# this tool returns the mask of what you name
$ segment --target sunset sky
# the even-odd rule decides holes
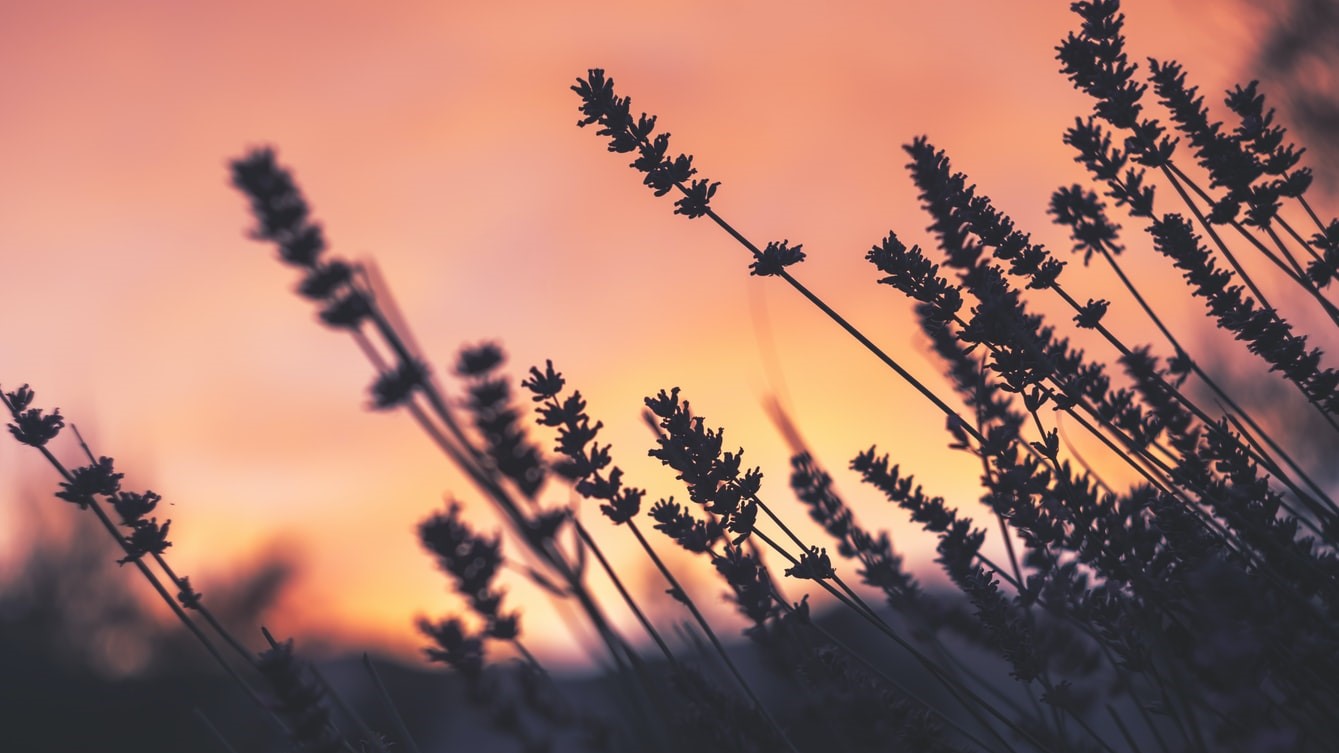
[[[650,111],[705,176],[723,183],[712,206],[755,242],[788,239],[810,254],[796,275],[919,375],[939,383],[906,301],[876,281],[864,253],[894,228],[907,243],[929,241],[900,146],[925,133],[1023,228],[1067,258],[1067,238],[1044,217],[1050,191],[1084,177],[1059,137],[1089,105],[1058,72],[1053,47],[1075,24],[1064,3],[914,2],[828,5],[795,2],[565,3],[8,2],[0,12],[0,386],[33,385],[40,406],[59,406],[101,454],[114,455],[131,488],[153,488],[171,503],[174,567],[207,585],[276,550],[300,560],[300,575],[270,625],[279,634],[344,637],[352,647],[389,646],[409,656],[419,644],[411,620],[460,606],[413,537],[414,525],[453,496],[487,529],[497,524],[479,496],[402,414],[366,410],[371,371],[349,338],[320,328],[271,248],[249,240],[247,202],[227,184],[227,160],[268,144],[294,172],[337,254],[376,262],[439,376],[447,374],[458,346],[496,339],[508,350],[513,375],[549,357],[586,395],[632,485],[650,487],[650,499],[684,492],[645,455],[652,439],[639,418],[642,397],[673,385],[765,474],[763,493],[796,520],[805,517],[786,489],[786,447],[762,408],[765,395],[779,394],[866,524],[888,525],[916,571],[933,574],[932,543],[844,470],[852,455],[876,443],[950,502],[974,503],[974,458],[948,451],[942,416],[779,281],[748,277],[748,254],[710,223],[679,218],[589,129],[576,129],[578,99],[568,88],[588,67],[605,67],[637,111]],[[1211,97],[1244,77],[1253,44],[1247,23],[1221,3],[1126,1],[1132,58],[1176,57]],[[27,549],[20,499],[57,481],[36,452],[0,441],[0,508],[0,579]],[[576,643],[533,589],[510,577],[511,599],[525,610],[523,629],[546,656],[579,662]],[[1132,236],[1128,268],[1158,291],[1174,321],[1203,321],[1170,267]],[[1148,335],[1106,274],[1069,266],[1090,296],[1113,298],[1112,323],[1135,343]],[[647,601],[662,601],[661,589],[591,506],[584,513]],[[726,615],[715,580],[695,583],[699,599]],[[76,447],[61,440],[56,452],[77,465]],[[552,485],[546,498],[563,504],[569,492]],[[64,516],[79,510],[44,496]]]

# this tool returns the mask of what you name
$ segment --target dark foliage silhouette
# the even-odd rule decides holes
[[[708,219],[749,254],[748,275],[793,289],[945,416],[946,443],[980,467],[980,506],[972,510],[923,488],[908,469],[874,445],[849,461],[861,479],[933,537],[949,590],[926,589],[907,571],[887,532],[866,529],[783,413],[776,416],[795,453],[788,485],[775,484],[672,386],[645,397],[650,455],[675,473],[684,502],[634,486],[584,399],[550,360],[513,383],[498,344],[466,346],[442,380],[361,264],[334,257],[292,174],[264,147],[231,163],[232,184],[251,201],[255,239],[273,246],[326,327],[350,334],[373,369],[369,408],[407,413],[505,521],[506,534],[477,531],[454,502],[419,525],[419,540],[462,599],[459,612],[419,622],[429,660],[450,667],[483,722],[519,750],[821,750],[1144,751],[1331,751],[1339,744],[1339,558],[1339,506],[1295,457],[1335,441],[1285,435],[1244,407],[1164,322],[1120,261],[1150,250],[1165,257],[1213,322],[1305,404],[1322,432],[1339,432],[1339,372],[1317,345],[1339,321],[1333,297],[1339,220],[1323,221],[1308,200],[1314,175],[1254,81],[1224,93],[1220,117],[1175,60],[1131,61],[1117,0],[1072,3],[1078,27],[1055,48],[1060,71],[1093,105],[1062,137],[1092,181],[1057,188],[1048,209],[1086,265],[1099,258],[1116,279],[1108,290],[1083,291],[1063,259],[1014,223],[925,135],[903,146],[936,251],[927,252],[890,231],[864,254],[894,305],[911,305],[949,381],[942,395],[801,282],[804,247],[786,240],[756,244],[712,207],[722,183],[702,177],[691,155],[673,152],[656,116],[637,112],[604,70],[592,68],[574,84],[581,119],[687,220]],[[155,493],[123,491],[112,463],[78,441],[88,464],[70,470],[52,448],[66,427],[60,412],[42,410],[27,386],[3,394],[15,439],[42,453],[63,478],[57,497],[91,513],[184,624],[300,750],[414,748],[402,724],[387,737],[334,707],[342,702],[288,643],[270,637],[259,655],[238,642],[167,560],[170,528]],[[506,569],[528,578],[586,622],[605,649],[601,701],[570,697],[525,646],[525,616],[505,594]],[[577,511],[576,498],[589,499],[660,577],[682,625],[674,634],[648,616]],[[747,648],[730,645],[699,607],[701,589],[660,554],[669,542],[718,580],[742,619]],[[1107,326],[1113,310],[1148,318],[1158,342],[1128,342]],[[786,520],[791,494],[832,541],[805,541]],[[644,656],[606,614],[626,608],[654,648]],[[1061,420],[1102,447],[1101,463],[1088,464],[1061,435]],[[1267,298],[1266,273],[1311,316],[1286,315]],[[616,587],[620,603],[600,603],[587,585],[595,568]],[[1115,467],[1135,482],[1118,486],[1099,474]],[[1058,301],[1064,315],[1044,317],[1041,300]],[[644,534],[643,521],[669,541]]]

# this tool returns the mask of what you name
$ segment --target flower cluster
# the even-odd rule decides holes
[[[404,404],[412,398],[413,393],[423,387],[428,375],[427,365],[416,359],[409,359],[401,362],[395,367],[382,372],[374,381],[370,388],[372,399],[371,408],[378,410],[388,410]]]
[[[512,481],[527,499],[534,500],[545,482],[545,470],[539,449],[530,442],[522,425],[520,410],[512,403],[511,382],[497,373],[505,358],[501,348],[491,342],[479,346],[463,348],[459,353],[455,372],[466,381],[467,398],[465,405],[485,443],[487,453],[497,471]]]
[[[533,400],[539,404],[540,424],[558,429],[558,442],[555,449],[564,458],[554,465],[556,471],[576,482],[576,490],[584,496],[602,501],[600,510],[616,524],[628,523],[639,512],[644,490],[622,485],[622,469],[613,466],[606,474],[604,469],[612,463],[608,445],[600,446],[595,439],[603,425],[599,421],[592,424],[580,391],[575,391],[560,400],[565,381],[559,372],[554,370],[552,361],[547,361],[544,372],[532,366],[529,377],[521,385],[531,391]]]
[[[652,137],[656,121],[655,116],[642,115],[634,119],[631,113],[630,98],[616,96],[612,78],[606,77],[603,69],[590,69],[586,78],[577,78],[577,84],[570,88],[582,98],[580,126],[599,125],[598,135],[609,138],[609,151],[619,153],[637,152],[638,156],[630,165],[644,174],[643,182],[661,197],[676,188],[683,194],[676,202],[675,213],[693,219],[710,213],[709,203],[720,183],[692,177],[698,172],[692,165],[692,156],[681,154],[671,157],[668,152],[670,134],[662,133]]]
[[[260,148],[231,163],[232,183],[250,199],[257,226],[252,234],[254,238],[275,243],[283,262],[303,270],[307,274],[298,287],[301,295],[327,304],[321,313],[322,320],[334,327],[357,328],[370,312],[370,303],[365,295],[353,285],[353,267],[341,260],[324,261],[322,257],[327,248],[322,226],[311,219],[309,206],[288,170],[278,165],[272,148]]]
[[[1128,141],[1125,150],[1112,144],[1112,135],[1093,119],[1076,118],[1075,125],[1065,132],[1064,143],[1074,148],[1077,153],[1075,160],[1083,164],[1094,177],[1106,183],[1109,188],[1107,193],[1118,206],[1126,206],[1133,217],[1153,218],[1154,209],[1155,187],[1145,183],[1148,175],[1143,167],[1130,166],[1131,156],[1135,153]]]
[[[157,518],[146,518],[156,507],[161,498],[151,490],[141,493],[120,490],[123,474],[115,471],[113,459],[105,456],[94,461],[90,454],[90,464],[67,471],[59,467],[66,478],[54,496],[85,509],[95,504],[99,498],[105,499],[119,515],[121,525],[130,531],[119,539],[126,556],[118,561],[122,564],[136,561],[147,555],[161,555],[171,544],[168,538],[171,521],[158,522]],[[20,442],[36,448],[43,448],[60,433],[65,424],[58,408],[48,413],[30,406],[34,397],[33,391],[26,384],[18,389],[0,394],[14,422],[8,425],[11,434]]]
[[[1210,176],[1210,188],[1221,187],[1227,192],[1213,204],[1209,219],[1223,225],[1235,221],[1243,205],[1247,207],[1247,224],[1266,227],[1277,216],[1282,198],[1297,198],[1310,185],[1310,173],[1301,170],[1288,177],[1259,181],[1265,175],[1284,175],[1296,165],[1301,153],[1281,145],[1284,133],[1278,128],[1265,129],[1255,125],[1263,121],[1263,99],[1241,89],[1228,97],[1228,104],[1238,110],[1244,126],[1233,133],[1224,131],[1221,123],[1213,122],[1196,87],[1186,85],[1186,75],[1179,63],[1150,60],[1151,77],[1161,102],[1171,113],[1173,120],[1194,148],[1197,160]]]
[[[714,551],[714,547],[725,535],[726,531],[715,516],[704,520],[696,519],[689,509],[674,502],[672,497],[658,500],[648,511],[655,523],[654,527],[671,538],[685,550],[694,553],[706,553]]]
[[[332,723],[330,709],[326,701],[326,692],[315,676],[310,664],[294,653],[292,639],[279,643],[267,631],[265,635],[271,647],[259,655],[257,668],[276,698],[275,710],[289,725],[291,738],[297,749],[303,753],[333,753],[343,749],[344,741]]]
[[[305,275],[296,288],[300,295],[321,305],[318,317],[329,327],[358,332],[365,321],[381,319],[375,299],[367,285],[359,280],[360,269],[346,260],[326,257],[327,245],[321,225],[312,220],[310,208],[289,171],[277,163],[274,150],[261,147],[230,163],[232,184],[249,198],[257,226],[252,232],[253,238],[276,244],[281,261],[302,270]],[[403,405],[427,385],[427,365],[405,352],[402,346],[396,350],[397,359],[390,367],[383,367],[370,388],[372,408],[383,410]]]
[[[26,384],[16,390],[4,393],[5,403],[14,422],[7,425],[9,430],[18,442],[37,448],[41,448],[58,435],[65,425],[64,419],[57,408],[50,413],[29,407],[35,394]]]
[[[784,268],[804,260],[805,256],[802,250],[802,243],[790,247],[788,239],[778,242],[769,242],[750,266],[750,274],[758,276],[772,276],[781,274]]]
[[[1083,19],[1080,33],[1070,33],[1057,48],[1057,57],[1062,64],[1061,70],[1077,88],[1095,98],[1094,113],[1115,127],[1130,130],[1134,134],[1125,147],[1140,164],[1152,167],[1167,165],[1177,143],[1164,135],[1165,129],[1155,120],[1141,118],[1142,110],[1141,98],[1148,87],[1133,80],[1139,66],[1129,62],[1123,34],[1124,17],[1120,10],[1119,0],[1095,0],[1091,2],[1073,2],[1070,7]]]
[[[612,78],[607,78],[603,69],[590,69],[586,77],[570,88],[582,98],[580,127],[599,125],[598,135],[609,138],[609,151],[619,153],[636,152],[639,156],[629,165],[644,174],[643,182],[659,197],[677,188],[682,195],[676,202],[675,212],[692,219],[708,215],[739,240],[753,254],[754,260],[750,265],[750,274],[758,276],[782,276],[791,281],[784,269],[805,259],[801,243],[791,246],[788,241],[770,242],[761,250],[731,228],[711,210],[710,203],[720,184],[704,179],[692,179],[697,172],[690,155],[669,156],[669,133],[652,136],[657,118],[644,113],[633,119],[630,98],[616,96]]]
[[[857,559],[863,568],[860,572],[863,582],[881,590],[894,608],[904,608],[921,594],[914,577],[903,570],[901,557],[894,552],[887,532],[871,533],[859,525],[850,510],[833,488],[831,476],[818,465],[808,452],[802,452],[791,458],[792,473],[790,483],[798,498],[808,506],[810,517],[821,525],[838,544],[838,553],[844,557]]]
[[[1315,234],[1311,240],[1312,245],[1321,253],[1321,257],[1313,261],[1308,268],[1308,273],[1317,286],[1326,287],[1334,279],[1339,276],[1339,219],[1331,221],[1322,231]]]
[[[892,501],[910,512],[912,520],[922,523],[926,529],[939,535],[938,560],[949,575],[977,609],[977,616],[990,634],[992,643],[1009,659],[1016,677],[1025,682],[1035,679],[1042,670],[1042,658],[1034,641],[1029,621],[1000,591],[997,580],[977,560],[985,535],[983,531],[973,528],[971,519],[961,518],[939,498],[926,495],[910,476],[902,476],[897,466],[890,466],[888,456],[877,457],[873,448],[853,458],[852,466],[864,480],[879,489]]]
[[[1240,120],[1233,133],[1241,145],[1256,157],[1264,174],[1286,176],[1291,185],[1289,191],[1283,195],[1299,197],[1311,183],[1313,177],[1310,169],[1305,167],[1292,171],[1300,160],[1303,150],[1290,143],[1285,143],[1286,129],[1274,122],[1274,109],[1265,110],[1265,96],[1258,91],[1258,81],[1252,81],[1244,86],[1238,85],[1226,94],[1225,104]]]
[[[1339,416],[1339,372],[1321,365],[1321,352],[1314,348],[1308,349],[1306,336],[1294,334],[1291,326],[1272,309],[1260,307],[1235,281],[1231,271],[1220,268],[1193,230],[1189,222],[1177,214],[1169,214],[1152,223],[1149,229],[1156,249],[1173,260],[1197,296],[1205,298],[1210,311],[1221,326],[1246,343],[1247,347],[1300,388],[1307,398],[1331,415]]]
[[[723,452],[723,429],[707,429],[702,418],[693,416],[688,403],[678,399],[679,391],[677,387],[668,392],[661,390],[656,396],[646,398],[645,404],[659,421],[658,447],[649,451],[650,455],[677,472],[687,488],[691,500],[725,521],[726,528],[737,535],[736,544],[750,534],[757,515],[756,495],[761,486],[762,474],[758,468],[741,471],[743,449],[733,452]]]
[[[996,260],[1007,263],[1010,274],[1028,278],[1028,287],[1038,289],[1053,287],[1063,268],[1064,264],[1039,245],[1031,243],[1029,237],[1016,229],[1010,219],[997,211],[987,197],[977,195],[974,186],[966,186],[966,176],[953,173],[944,152],[937,150],[922,136],[904,148],[913,158],[909,165],[913,178],[921,192],[921,199],[930,207],[938,228],[953,226],[973,235],[977,242],[971,246],[976,256],[988,249]],[[965,267],[960,261],[954,260],[954,266]]]
[[[424,650],[430,660],[446,664],[460,673],[470,682],[477,682],[482,675],[484,667],[484,649],[482,640],[468,632],[461,621],[453,617],[434,623],[422,618],[417,623],[418,630],[433,640],[434,646]]]
[[[677,478],[685,484],[691,501],[702,506],[711,517],[723,521],[721,527],[735,535],[722,554],[712,556],[713,565],[730,586],[739,609],[759,627],[779,609],[766,568],[756,557],[738,545],[752,533],[759,507],[757,496],[762,480],[762,473],[756,468],[741,471],[743,449],[733,452],[723,451],[723,429],[708,429],[701,417],[693,416],[688,402],[679,400],[679,387],[645,398],[645,404],[658,423],[657,446],[648,453],[678,473]],[[667,499],[656,506],[657,527],[674,537],[681,545],[690,550],[710,541],[720,529],[696,521],[684,510]],[[814,551],[812,560],[807,553],[796,577],[821,577],[832,571],[825,554],[820,560]]]
[[[460,504],[452,502],[444,513],[438,513],[423,521],[418,528],[419,538],[424,548],[434,555],[440,568],[454,579],[457,592],[467,599],[472,609],[486,621],[485,635],[500,640],[513,640],[519,633],[519,618],[514,612],[504,614],[501,610],[503,592],[495,587],[494,581],[502,563],[500,540],[497,536],[490,539],[478,534],[462,519]]]
[[[87,508],[94,495],[111,496],[116,495],[120,488],[120,481],[125,475],[114,471],[112,458],[103,456],[90,465],[72,469],[70,480],[61,482],[61,491],[56,493],[56,497],[77,505],[82,509]],[[122,513],[123,520],[127,518],[126,514]]]
[[[1069,228],[1075,244],[1073,250],[1084,254],[1084,264],[1088,264],[1093,254],[1102,255],[1106,252],[1116,256],[1124,250],[1118,242],[1119,225],[1112,223],[1107,217],[1104,206],[1095,192],[1076,184],[1068,187],[1061,187],[1052,194],[1048,212],[1056,222]]]
[[[112,499],[112,504],[121,520],[121,524],[131,530],[126,540],[127,555],[120,561],[123,563],[135,560],[147,554],[159,555],[172,544],[167,539],[171,520],[159,524],[156,518],[145,519],[145,515],[155,509],[161,498],[151,490],[141,493],[120,491]]]

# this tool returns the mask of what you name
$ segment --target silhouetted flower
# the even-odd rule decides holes
[[[626,100],[620,101],[614,94],[612,78],[606,78],[603,68],[589,69],[587,79],[577,78],[578,83],[571,88],[584,100],[581,109],[584,117],[577,124],[582,127],[598,123],[612,115],[617,115],[621,112],[626,112]]]
[[[113,507],[121,519],[122,525],[133,526],[156,508],[161,499],[160,495],[149,490],[142,493],[132,492],[119,492],[111,499]]]
[[[1110,222],[1106,216],[1104,206],[1095,193],[1075,184],[1069,187],[1061,187],[1052,194],[1048,212],[1057,222],[1070,228],[1072,238],[1075,242],[1074,251],[1083,251],[1086,265],[1094,253],[1101,253],[1104,248],[1115,256],[1124,250],[1117,242],[1119,226]]]
[[[459,352],[455,369],[455,373],[463,377],[481,377],[493,371],[503,363],[505,357],[501,348],[495,343],[482,343],[477,346],[462,348]]]
[[[1075,125],[1066,132],[1064,141],[1079,153],[1075,160],[1082,163],[1097,178],[1107,183],[1109,187],[1108,195],[1113,198],[1118,206],[1128,206],[1131,214],[1136,217],[1153,218],[1155,190],[1152,185],[1144,185],[1145,173],[1142,168],[1128,167],[1129,155],[1125,151],[1112,146],[1111,136],[1091,118],[1087,120],[1076,118]]]
[[[706,180],[695,180],[687,189],[684,196],[676,202],[675,214],[681,214],[691,219],[701,217],[709,211],[709,202],[719,186],[719,182],[710,182]]]
[[[1211,123],[1202,97],[1197,95],[1197,87],[1186,87],[1184,70],[1174,60],[1163,63],[1150,58],[1151,77],[1162,103],[1167,107],[1178,127],[1189,139],[1199,163],[1210,175],[1210,187],[1223,187],[1228,193],[1214,206],[1213,215],[1215,222],[1224,223],[1234,221],[1238,207],[1244,202],[1251,204],[1253,221],[1258,220],[1257,224],[1266,224],[1278,208],[1277,193],[1271,191],[1253,190],[1252,183],[1264,172],[1256,158],[1243,147],[1235,136],[1224,133],[1220,123]]]
[[[330,711],[325,702],[325,691],[315,677],[310,664],[295,654],[291,640],[278,643],[266,630],[265,635],[271,647],[258,656],[256,666],[276,699],[275,710],[289,725],[293,742],[302,753],[333,753],[341,749],[341,740],[332,723]]]
[[[674,503],[672,498],[658,500],[649,510],[649,514],[656,522],[654,527],[664,533],[689,552],[698,553],[708,552],[724,535],[724,528],[715,519],[704,521],[695,519],[687,508]]]
[[[678,402],[678,387],[670,392],[660,391],[656,396],[646,398],[645,403],[660,420],[661,432],[657,438],[657,447],[649,451],[650,455],[678,472],[678,478],[684,482],[693,501],[705,505],[708,511],[725,518],[727,527],[734,531],[732,516],[743,515],[738,526],[742,538],[751,530],[750,513],[740,507],[741,503],[757,495],[762,476],[758,468],[741,473],[742,449],[734,453],[722,452],[723,430],[706,429],[701,418],[692,416],[687,402]]]
[[[683,195],[676,203],[675,213],[695,218],[708,214],[709,202],[720,183],[706,180],[689,181],[698,171],[692,166],[692,155],[669,156],[669,134],[663,133],[651,137],[657,118],[643,114],[634,122],[629,98],[616,96],[612,78],[607,78],[602,69],[589,69],[586,79],[579,78],[571,89],[581,97],[582,102],[579,108],[583,117],[578,121],[577,126],[599,125],[598,135],[609,138],[609,151],[619,153],[638,152],[638,157],[629,165],[644,174],[643,181],[659,197],[677,188]]]
[[[731,543],[737,546],[753,532],[757,517],[758,505],[757,500],[748,500],[738,506],[734,514],[728,518],[727,528],[730,532],[736,534]]]
[[[332,260],[312,267],[299,285],[298,292],[304,297],[315,300],[323,300],[332,296],[340,287],[350,283],[352,279],[353,268],[345,262],[338,260]]]
[[[275,242],[278,246],[281,259],[287,263],[303,267],[313,267],[326,247],[321,227],[309,221],[309,207],[289,172],[277,164],[273,150],[269,148],[260,148],[231,163],[232,183],[250,199],[259,227],[252,233],[256,238]]]
[[[171,521],[167,521],[159,525],[155,519],[144,520],[140,519],[133,523],[131,532],[127,540],[127,555],[118,562],[122,564],[137,560],[146,554],[160,554],[172,545],[167,539]]]
[[[485,444],[488,459],[499,473],[512,481],[526,498],[533,500],[545,482],[546,470],[539,449],[531,443],[521,423],[521,411],[513,405],[510,380],[494,375],[505,359],[502,349],[492,342],[462,349],[458,355],[455,371],[467,381],[467,397],[464,404]]]
[[[534,393],[534,399],[545,403],[536,409],[540,416],[539,423],[559,429],[558,451],[565,457],[554,467],[575,482],[575,490],[584,497],[601,501],[600,511],[616,524],[623,524],[633,519],[639,511],[645,490],[622,485],[623,471],[616,466],[605,472],[612,462],[608,445],[601,446],[593,442],[602,426],[600,422],[592,424],[580,392],[575,392],[560,401],[559,396],[564,385],[563,377],[553,369],[552,361],[547,361],[545,372],[540,372],[536,366],[531,369],[532,378],[522,383]]]
[[[1138,66],[1129,63],[1124,48],[1123,26],[1124,18],[1119,12],[1119,0],[1097,0],[1093,2],[1074,2],[1070,7],[1084,19],[1080,35],[1070,34],[1057,49],[1062,69],[1078,89],[1095,98],[1094,113],[1118,128],[1127,129],[1133,134],[1125,143],[1126,151],[1137,163],[1158,169],[1167,165],[1177,142],[1165,136],[1163,127],[1155,120],[1142,118],[1140,100],[1147,87],[1132,80]],[[1131,191],[1129,198],[1137,198],[1137,192]],[[1136,184],[1140,176],[1132,175]]]
[[[558,442],[555,450],[565,457],[552,466],[557,473],[575,481],[588,478],[598,473],[611,462],[608,444],[602,447],[593,441],[603,426],[601,422],[592,423],[585,411],[587,405],[580,392],[576,391],[560,401],[558,397],[564,384],[561,374],[554,371],[550,360],[544,374],[532,366],[530,380],[523,381],[521,385],[534,392],[535,400],[544,403],[536,408],[541,425],[558,428]]]
[[[1311,243],[1321,254],[1322,258],[1312,262],[1308,269],[1308,274],[1318,287],[1326,287],[1335,277],[1339,276],[1339,219],[1331,221],[1329,225],[1323,231],[1312,236]]]
[[[976,265],[964,263],[967,257],[975,260],[987,248],[995,259],[1007,263],[1009,274],[1028,278],[1028,287],[1038,289],[1054,287],[1064,265],[1039,244],[1032,243],[1027,235],[1017,230],[1011,219],[996,210],[988,198],[977,194],[974,186],[966,186],[966,175],[952,173],[950,163],[943,152],[935,149],[923,136],[903,148],[913,157],[908,166],[919,190],[922,203],[937,221],[932,229],[941,231],[954,225],[952,242],[961,244],[963,249],[972,248],[970,256],[950,254],[950,264],[964,270]],[[886,249],[870,256],[872,260],[891,257],[890,251]],[[965,233],[970,233],[977,241],[973,244]]]
[[[27,409],[35,394],[28,384],[24,384],[20,388],[5,393],[10,405],[11,411],[15,413],[21,412]]]
[[[759,276],[778,275],[786,267],[804,260],[805,256],[802,250],[802,243],[791,247],[787,239],[780,242],[769,242],[760,254],[750,266],[751,274]]]
[[[891,232],[881,244],[872,248],[866,255],[866,259],[889,276],[878,279],[879,283],[889,285],[925,306],[924,313],[940,326],[953,321],[962,307],[963,301],[959,287],[938,276],[939,266],[931,263],[923,254],[918,246],[913,246],[909,249],[897,239],[897,235]]]
[[[19,442],[35,447],[43,447],[52,439],[56,437],[64,426],[65,422],[58,409],[53,410],[49,415],[38,409],[30,409],[22,412],[14,411],[14,423],[8,424],[9,431]]]
[[[524,522],[525,534],[536,550],[543,551],[551,544],[561,528],[571,517],[570,511],[566,508],[556,508],[538,512],[528,517]]]
[[[113,458],[102,457],[95,463],[71,470],[72,481],[61,482],[62,491],[55,493],[58,498],[77,504],[82,508],[87,506],[94,494],[108,496],[115,494],[120,489],[120,481],[124,475],[113,471]]]
[[[487,630],[488,637],[498,640],[509,641],[514,640],[519,637],[519,615],[511,613],[498,616],[489,623]]]
[[[856,524],[849,509],[833,490],[831,477],[817,465],[806,451],[791,458],[792,471],[790,483],[797,495],[809,508],[811,518],[822,525],[829,534],[838,541],[838,552],[844,557],[857,558],[864,568],[859,572],[865,583],[881,589],[894,607],[903,606],[919,592],[914,578],[902,569],[902,559],[893,552],[891,542],[886,532],[872,535]]]
[[[576,488],[579,493],[590,498],[604,500],[599,509],[615,524],[624,523],[634,518],[640,510],[641,501],[646,491],[638,488],[626,487],[621,484],[622,470],[616,467],[610,471],[607,478],[601,478],[597,473],[578,482]]]
[[[1339,372],[1320,366],[1321,352],[1314,348],[1307,350],[1307,337],[1293,334],[1291,326],[1271,309],[1258,307],[1254,300],[1245,295],[1230,271],[1218,268],[1184,218],[1172,213],[1154,222],[1150,228],[1156,248],[1174,261],[1198,296],[1203,297],[1219,324],[1247,343],[1248,348],[1297,385],[1310,400],[1323,410],[1333,415],[1339,415]]]
[[[537,367],[530,367],[530,378],[521,382],[522,386],[530,390],[533,394],[532,399],[537,403],[553,397],[562,391],[564,382],[560,374],[553,369],[553,364],[550,359],[546,364],[545,372],[540,372]],[[554,426],[546,421],[546,425]]]
[[[186,609],[197,610],[201,608],[202,600],[202,594],[194,589],[188,577],[184,576],[178,579],[179,585],[179,591],[177,595],[178,602]]]
[[[476,681],[482,676],[484,661],[484,646],[481,640],[468,634],[460,620],[452,618],[435,623],[420,618],[417,624],[418,630],[433,640],[435,645],[424,650],[431,661],[444,663],[458,671],[472,681]]]
[[[765,570],[754,556],[737,547],[726,547],[724,555],[713,558],[713,565],[731,587],[734,601],[742,613],[755,623],[755,628],[761,625],[781,608],[773,598],[771,585]]]
[[[672,159],[667,158],[647,171],[643,183],[651,188],[657,197],[665,195],[677,186],[685,185],[697,172],[692,165],[692,155],[680,155]],[[706,210],[708,195],[707,180],[694,181],[692,188],[685,188],[685,198],[675,203],[681,207],[687,206],[702,213]],[[709,190],[714,194],[715,184]],[[687,205],[682,204],[686,200],[691,202]],[[693,196],[695,190],[697,195]]]
[[[379,375],[370,389],[373,398],[372,407],[381,410],[393,408],[409,401],[414,392],[423,388],[427,375],[427,367],[416,359],[402,362],[395,368]]]
[[[1241,120],[1234,132],[1237,139],[1256,155],[1264,174],[1288,176],[1294,180],[1284,182],[1287,188],[1282,195],[1294,198],[1301,196],[1310,185],[1312,176],[1310,169],[1302,168],[1289,176],[1289,171],[1298,163],[1305,149],[1298,149],[1292,144],[1283,144],[1287,132],[1283,127],[1274,124],[1274,109],[1264,110],[1265,96],[1258,91],[1258,81],[1252,81],[1244,87],[1239,85],[1227,93],[1225,103]]]
[[[1058,58],[1062,63],[1062,71],[1076,87],[1097,99],[1096,112],[1103,118],[1122,128],[1132,127],[1138,120],[1142,108],[1139,101],[1146,87],[1131,80],[1138,67],[1128,62],[1122,32],[1124,20],[1117,0],[1096,0],[1092,2],[1071,2],[1071,9],[1083,18],[1082,30],[1078,35],[1071,33],[1057,48]]]
[[[358,290],[350,290],[330,301],[326,307],[319,312],[320,319],[328,325],[336,328],[357,329],[372,313],[372,308],[366,294]]]
[[[1082,328],[1093,329],[1097,327],[1105,314],[1110,303],[1105,300],[1097,300],[1089,299],[1088,303],[1083,306],[1079,313],[1074,318],[1078,327]]]
[[[436,559],[438,566],[453,578],[456,591],[468,600],[476,611],[490,623],[499,618],[498,608],[503,594],[492,585],[502,564],[500,537],[486,538],[480,535],[462,518],[460,504],[452,502],[444,513],[437,513],[420,523],[418,529],[420,542]]]
[[[798,563],[785,570],[785,575],[800,579],[822,580],[835,577],[835,573],[825,549],[811,546],[810,551],[801,553]]]

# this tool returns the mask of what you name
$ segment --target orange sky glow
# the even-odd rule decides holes
[[[415,523],[454,497],[487,529],[501,524],[406,416],[366,410],[371,370],[348,337],[322,329],[271,248],[249,241],[247,203],[227,183],[226,161],[257,145],[272,145],[295,174],[338,255],[375,260],[438,375],[446,375],[460,344],[503,342],[513,376],[551,357],[603,422],[617,462],[652,499],[684,492],[646,453],[653,440],[639,419],[642,397],[673,385],[765,474],[763,492],[796,521],[806,517],[787,489],[787,448],[762,409],[765,395],[779,394],[865,524],[889,527],[913,569],[934,579],[933,544],[844,468],[852,455],[876,443],[948,500],[974,506],[977,474],[973,457],[948,451],[942,416],[778,280],[749,277],[747,254],[710,223],[676,217],[590,129],[578,129],[573,80],[592,66],[605,67],[637,111],[650,111],[705,176],[723,183],[712,206],[755,242],[790,239],[810,254],[796,275],[921,377],[943,386],[906,301],[876,281],[864,253],[894,228],[905,241],[931,245],[900,146],[924,133],[1033,237],[1068,259],[1068,240],[1044,215],[1051,190],[1085,178],[1059,137],[1090,105],[1059,75],[1052,48],[1074,25],[1065,3],[764,3],[276,3],[58,2],[5,4],[0,23],[0,385],[33,384],[41,406],[59,406],[100,453],[115,456],[130,488],[153,488],[171,502],[174,567],[208,584],[279,545],[300,559],[300,575],[271,619],[274,632],[416,653],[415,615],[441,615],[461,605],[414,539]],[[1244,21],[1218,2],[1125,2],[1133,57],[1177,57],[1211,98],[1243,77],[1251,41]],[[528,641],[553,662],[579,664],[588,634],[571,634],[537,589],[507,575]],[[1165,295],[1173,322],[1203,321],[1198,308],[1127,220],[1130,270]],[[624,538],[587,505],[583,515],[655,614],[682,620]],[[36,452],[0,441],[0,501],[57,481]],[[1112,327],[1137,343],[1149,336],[1104,269],[1068,268],[1091,296],[1113,298]],[[28,546],[17,505],[0,505],[0,579]],[[726,621],[721,585],[699,567],[695,593]],[[641,637],[630,614],[611,608],[627,635]],[[55,450],[73,464],[77,447],[63,440]],[[570,492],[551,484],[546,498],[563,504]]]

